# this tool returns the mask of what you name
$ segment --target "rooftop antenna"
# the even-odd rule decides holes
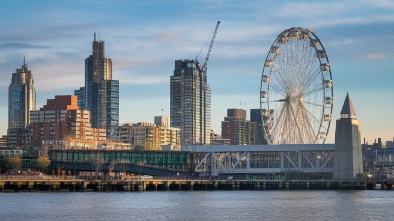
[[[94,41],[96,41],[96,33],[94,33]]]

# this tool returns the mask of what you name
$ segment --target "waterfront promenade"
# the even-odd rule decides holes
[[[368,190],[380,189],[383,190],[394,190],[394,180],[366,180],[362,179],[358,180],[244,180],[226,180],[203,178],[165,177],[136,176],[130,177],[115,177],[110,179],[92,176],[88,177],[78,176],[59,176],[45,175],[39,176],[17,175],[0,175],[0,192],[21,191],[164,191],[197,190]]]

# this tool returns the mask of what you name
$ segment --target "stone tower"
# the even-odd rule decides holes
[[[334,167],[334,179],[355,179],[358,175],[363,173],[362,148],[361,144],[360,127],[359,121],[356,118],[356,114],[354,110],[353,106],[348,93],[342,108],[341,114],[341,118],[336,121],[335,144]]]

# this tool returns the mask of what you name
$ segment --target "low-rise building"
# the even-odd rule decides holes
[[[112,135],[111,140],[117,142],[126,142],[131,144],[135,149],[154,150],[162,150],[163,146],[180,146],[180,136],[179,129],[166,126],[162,126],[150,123],[142,122],[132,124],[125,124],[115,127]]]
[[[30,112],[30,116],[31,122],[30,126],[32,135],[32,146],[40,148],[40,155],[46,155],[49,149],[96,149],[105,146],[115,148],[116,145],[110,144],[108,143],[112,143],[106,140],[106,129],[100,128],[92,128],[90,122],[90,112],[86,110],[81,110],[77,104],[77,96],[71,95],[62,95],[60,96],[55,96],[55,99],[48,99],[46,104],[39,110]],[[132,147],[120,143],[121,148],[130,148]]]
[[[230,145],[230,139],[222,138],[220,134],[215,134],[213,130],[211,130],[210,137],[210,145]]]

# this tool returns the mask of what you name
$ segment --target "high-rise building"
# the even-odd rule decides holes
[[[34,86],[34,82],[32,74],[27,65],[24,58],[23,64],[20,69],[16,69],[16,72],[12,74],[11,82],[9,86],[8,99],[8,128],[7,132],[8,136],[8,145],[12,147],[15,146],[26,146],[27,142],[24,138],[23,134],[28,133],[26,128],[30,121],[30,111],[35,110],[36,106],[36,92]]]
[[[211,93],[209,85],[207,83],[206,74],[197,67],[195,61],[187,59],[188,60],[176,60],[174,73],[170,78],[170,113],[171,127],[175,127],[181,129],[181,145],[206,144],[210,143],[211,108]]]
[[[86,96],[85,91],[85,87],[80,87],[80,89],[76,90],[74,90],[74,96],[75,94],[78,98],[78,105],[81,109],[85,109],[85,94]]]
[[[112,60],[105,57],[105,45],[103,40],[96,40],[96,34],[94,34],[94,39],[92,49],[92,55],[85,59],[85,85],[86,86],[74,91],[74,95],[79,95],[78,103],[82,109],[90,111],[91,117],[91,124],[93,128],[105,128],[107,131],[107,137],[110,137],[111,130],[119,124],[119,80],[112,80]]]
[[[251,122],[260,123],[261,125],[262,121],[261,114],[261,110],[259,109],[250,109],[250,120]]]
[[[256,134],[257,132],[256,139],[256,144],[267,144],[266,138],[265,140],[264,137],[264,133],[262,121],[261,110],[259,109],[250,109],[250,121],[256,123],[256,130],[257,128]]]
[[[21,128],[25,128],[30,122],[30,111],[35,110],[36,106],[36,92],[34,86],[34,82],[33,77],[24,59],[24,62],[20,69],[16,69],[16,72],[12,74],[11,82],[9,87],[8,100],[8,129]]]
[[[257,136],[257,127],[255,122],[247,121],[246,118],[246,110],[241,109],[232,109],[227,109],[227,115],[221,123],[222,133],[222,139],[229,139],[231,145],[252,145],[257,144],[256,138]]]

